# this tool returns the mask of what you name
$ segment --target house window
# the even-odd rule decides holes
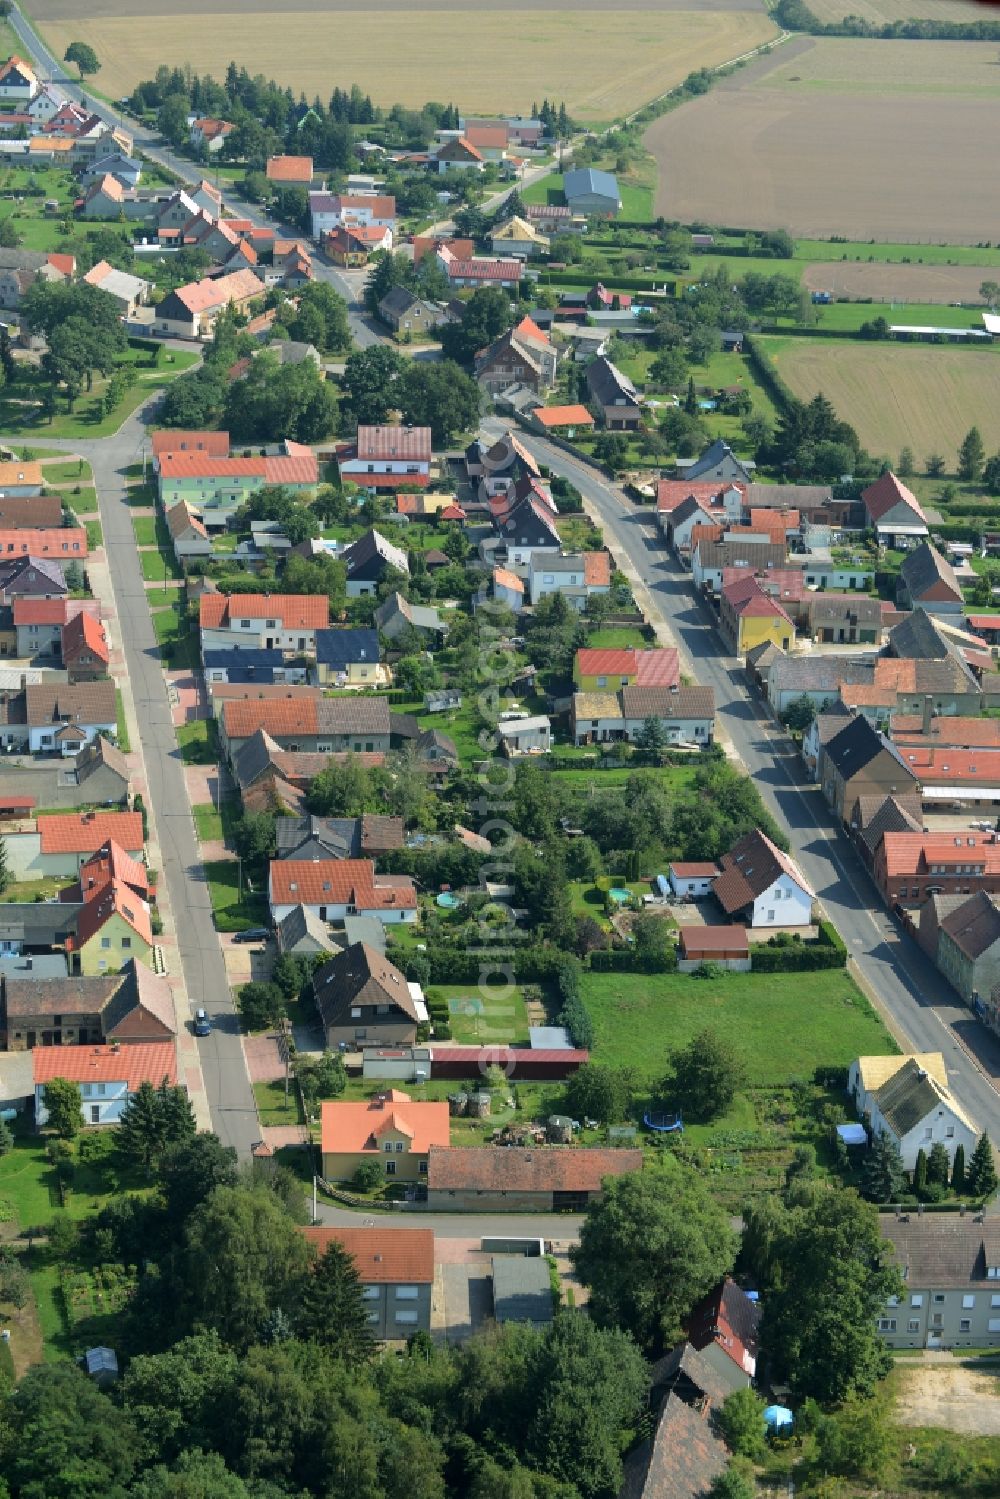
[[[971,1330],[971,1319],[965,1318],[960,1319],[960,1333],[969,1333]]]
[[[101,1110],[100,1105],[91,1105],[90,1110],[90,1122],[97,1125],[100,1121],[101,1115]]]
[[[398,1154],[403,1153],[404,1149],[404,1141],[396,1141],[395,1144],[395,1152]]]
[[[110,949],[111,945],[111,939],[103,936],[100,943],[102,949]]]
[[[910,1299],[910,1304],[911,1308],[919,1308],[923,1306],[924,1297],[922,1293],[912,1295]]]
[[[883,1333],[896,1331],[897,1325],[896,1319],[880,1318],[878,1322],[878,1330]]]
[[[383,1147],[385,1154],[391,1154],[393,1149],[393,1144],[391,1141],[385,1143]]]
[[[598,688],[602,688],[606,686],[606,676],[597,676],[597,684]]]
[[[386,1176],[395,1176],[396,1172],[396,1162],[393,1160],[386,1160],[385,1165]]]
[[[948,1126],[945,1131],[946,1139],[953,1139],[955,1132],[954,1126]]]
[[[419,1173],[422,1175],[426,1175],[428,1170],[428,1164],[426,1159],[424,1159],[419,1162]]]
[[[930,1140],[932,1137],[932,1126],[928,1126],[924,1128],[923,1136],[924,1140]]]
[[[945,1296],[944,1293],[933,1293],[933,1300],[934,1304],[944,1304],[945,1300]]]
[[[395,1323],[403,1325],[415,1325],[418,1321],[418,1312],[414,1310],[398,1310],[395,1314]]]
[[[967,1294],[962,1296],[962,1306],[963,1310],[974,1309],[976,1302],[975,1295]]]
[[[943,1314],[939,1313],[934,1313],[932,1316],[932,1325],[934,1329],[940,1329],[943,1325]]]
[[[124,937],[121,941],[121,945],[123,949],[130,949],[132,945],[131,938]]]
[[[990,1318],[988,1322],[988,1332],[1000,1332],[1000,1318]]]
[[[373,1311],[368,1313],[367,1321],[371,1324],[377,1324],[380,1320],[380,1315],[378,1311]]]
[[[920,1323],[919,1319],[909,1319],[907,1325],[907,1331],[910,1333],[915,1333],[919,1331],[920,1327]]]
[[[365,1286],[362,1290],[362,1299],[370,1301],[379,1299],[380,1295],[380,1288],[377,1286]]]
[[[417,1300],[419,1293],[419,1288],[416,1286],[401,1285],[396,1287],[395,1296],[397,1300]]]
[[[361,1008],[351,1008],[351,1019],[357,1019],[361,1018]]]
[[[1000,1308],[1000,1295],[992,1295],[990,1303],[991,1308]]]

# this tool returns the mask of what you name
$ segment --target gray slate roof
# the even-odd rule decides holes
[[[940,929],[946,933],[965,956],[973,960],[977,959],[1000,942],[1000,900],[984,891],[979,891],[972,895],[958,908],[947,915],[940,923]]]
[[[938,1107],[940,1096],[930,1076],[911,1058],[875,1094],[880,1112],[897,1138],[901,1139]]]
[[[925,610],[919,607],[911,611],[889,631],[888,638],[889,652],[896,657],[906,659],[944,659],[950,654],[948,645]]]
[[[891,832],[922,832],[921,805],[919,796],[909,797],[888,796],[881,799],[877,796],[859,797],[856,804],[859,820],[857,830],[859,836],[871,855],[875,854],[885,834]]]
[[[620,697],[624,719],[656,718],[680,720],[695,719],[714,719],[715,713],[714,691],[712,687],[698,685],[678,687],[675,691],[665,687],[644,687],[633,685],[621,689]]]
[[[588,388],[593,399],[603,406],[613,405],[622,400],[631,407],[639,404],[639,397],[633,382],[609,360],[605,356],[600,356],[588,366],[586,376]]]
[[[728,1450],[713,1430],[707,1415],[692,1408],[672,1392],[663,1403],[652,1439],[641,1444],[626,1460],[620,1499],[704,1499],[716,1478],[728,1465]]]
[[[836,691],[842,682],[861,683],[871,681],[872,669],[870,662],[855,661],[841,656],[808,653],[800,656],[784,656],[771,665],[768,681],[769,690]]]
[[[926,541],[907,553],[900,568],[900,578],[905,585],[912,599],[916,600],[922,597],[926,591],[938,582],[944,583],[958,599],[962,599],[962,592],[953,567],[942,554]]]
[[[995,1242],[1000,1222],[994,1213],[989,1213],[983,1223],[977,1223],[972,1215],[961,1216],[953,1213],[924,1214],[909,1213],[907,1222],[890,1214],[880,1214],[880,1232],[893,1245],[900,1268],[905,1271],[908,1286],[914,1289],[962,1289],[987,1282],[987,1248],[994,1264],[1000,1262],[991,1257],[1000,1254]],[[993,1279],[987,1284],[994,1289],[998,1283]]]
[[[540,1327],[553,1321],[552,1291],[548,1262],[542,1257],[531,1258],[521,1255],[497,1255],[492,1258],[494,1313],[497,1322],[523,1321]]]
[[[351,1006],[359,1003],[368,1005],[387,1004],[400,1011],[416,1025],[418,1018],[416,1008],[403,975],[384,955],[363,943],[355,943],[339,953],[317,971],[313,979],[316,1004],[324,1027],[348,1023]]]
[[[899,750],[864,717],[858,714],[853,720],[826,744],[826,754],[845,781],[869,764],[884,750],[893,756],[910,781],[916,781],[915,773],[903,758]]]

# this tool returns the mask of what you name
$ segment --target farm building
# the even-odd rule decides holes
[[[465,1147],[453,1150],[432,1145],[428,1153],[428,1209],[439,1211],[584,1211],[588,1203],[600,1195],[604,1179],[642,1169],[642,1151],[633,1149],[554,1147]]]

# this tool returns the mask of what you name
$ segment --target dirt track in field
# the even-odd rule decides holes
[[[901,1386],[894,1413],[896,1422],[902,1426],[943,1428],[953,1431],[990,1436],[1000,1436],[1000,1370],[996,1367],[976,1368],[977,1361],[961,1364],[959,1355],[940,1361],[927,1359],[899,1361],[896,1376]]]
[[[974,302],[980,300],[979,288],[985,281],[1000,281],[1000,267],[991,267],[901,264],[897,263],[834,262],[809,265],[803,273],[802,282],[809,290],[830,291],[835,295],[859,299],[920,303]]]
[[[655,210],[667,218],[761,228],[783,227],[800,236],[966,244],[1000,239],[1000,73],[994,48],[974,43],[834,40],[799,37],[734,74],[708,93],[654,122],[644,137],[660,168]]]

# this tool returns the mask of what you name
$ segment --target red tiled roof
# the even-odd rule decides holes
[[[876,522],[899,503],[903,504],[912,511],[917,519],[926,523],[926,517],[915,495],[892,472],[886,472],[876,481],[862,492],[861,499],[871,519]]]
[[[86,902],[78,916],[76,933],[66,944],[73,951],[78,951],[103,929],[112,916],[117,914],[128,923],[146,945],[151,946],[153,937],[148,906],[127,886],[117,881],[105,885]]]
[[[460,260],[451,258],[446,265],[446,273],[451,280],[511,281],[519,281],[523,272],[522,262],[508,260],[472,259]]]
[[[415,909],[417,901],[415,888],[408,876],[376,876],[373,861],[363,860],[271,860],[269,886],[272,904],[338,905],[351,903],[363,910]]]
[[[433,1145],[448,1148],[450,1141],[449,1107],[446,1101],[412,1101],[408,1094],[392,1089],[383,1095],[360,1102],[326,1101],[321,1106],[321,1149],[323,1153],[348,1154],[370,1153],[381,1154],[380,1136],[388,1129],[403,1133],[409,1138],[411,1151],[424,1154]]]
[[[952,746],[962,748],[1000,749],[1000,719],[976,718],[957,716],[937,716],[932,719],[929,734],[924,734],[921,717],[917,715],[897,715],[892,719],[890,736],[897,745],[932,746]]]
[[[190,313],[197,313],[221,306],[233,301],[242,301],[264,295],[265,287],[252,270],[242,269],[214,279],[207,277],[176,289],[171,295],[177,298]]]
[[[684,957],[690,958],[704,954],[744,957],[749,953],[748,935],[745,927],[738,925],[708,926],[699,924],[680,927],[680,944]]]
[[[605,1177],[622,1175],[643,1168],[642,1150],[545,1146],[531,1148],[509,1147],[465,1147],[450,1149],[435,1147],[429,1152],[428,1185],[431,1190],[469,1190],[485,1192],[522,1191],[544,1193],[560,1190],[597,1192]]]
[[[587,586],[610,586],[611,578],[611,559],[608,552],[584,552],[584,581]]]
[[[770,530],[778,528],[784,531],[798,528],[801,520],[800,513],[797,509],[788,511],[758,507],[750,510],[749,514],[750,518],[749,523],[750,529],[757,530],[764,528]]]
[[[304,629],[313,630],[327,627],[329,623],[329,600],[325,595],[205,594],[199,600],[199,621],[202,628],[217,628],[234,619],[278,619],[285,629]]]
[[[470,144],[480,150],[489,149],[506,149],[509,138],[509,130],[505,122],[497,125],[467,125],[463,138]]]
[[[87,534],[83,528],[64,527],[47,529],[0,530],[0,560],[19,554],[28,554],[32,556],[61,556],[83,558],[88,555]]]
[[[600,648],[583,648],[577,651],[576,665],[580,676],[628,676],[633,678],[632,685],[648,687],[678,685],[680,678],[678,655],[674,648],[658,648],[645,650]]]
[[[783,852],[758,828],[740,839],[720,861],[721,873],[713,883],[713,892],[727,914],[732,915],[741,910],[770,887],[783,873],[811,897],[816,898],[814,892],[793,860]]]
[[[103,1046],[41,1046],[33,1049],[34,1081],[37,1086],[61,1077],[78,1083],[126,1081],[130,1091],[136,1091],[143,1081],[157,1086],[165,1080],[172,1085],[177,1081],[176,1049],[174,1042],[162,1041],[130,1044],[119,1047]]]
[[[109,839],[81,865],[79,883],[80,898],[84,901],[92,898],[106,885],[114,881],[133,888],[144,895],[148,895],[149,888],[147,870],[141,862],[130,855],[113,839]]]
[[[922,783],[983,785],[994,786],[1000,785],[1000,749],[982,748],[966,749],[935,745],[909,743],[896,745],[903,759]]]
[[[47,254],[47,260],[48,264],[65,276],[69,277],[76,273],[76,260],[75,255],[52,252]]]
[[[493,572],[494,584],[519,593],[524,593],[524,583],[516,574],[504,568],[496,567]]]
[[[409,460],[429,462],[432,454],[431,428],[424,426],[384,426],[358,426],[356,450],[359,461]]]
[[[81,612],[68,620],[62,630],[62,651],[64,663],[69,664],[71,660],[84,651],[88,651],[106,666],[110,658],[110,652],[103,624],[90,613]]]
[[[229,432],[168,429],[152,433],[152,454],[154,458],[159,458],[168,453],[203,453],[206,457],[227,458],[230,452]]]
[[[690,481],[682,480],[660,480],[657,485],[657,512],[670,512],[690,496],[708,504],[714,503],[722,493],[736,487],[745,499],[747,487],[744,483],[709,481]]]
[[[433,1282],[435,1270],[435,1243],[433,1230],[420,1228],[402,1229],[330,1228],[322,1226],[305,1226],[299,1230],[321,1256],[330,1243],[338,1243],[352,1258],[362,1285],[383,1284],[429,1284]]]
[[[260,729],[281,740],[300,736],[315,736],[318,731],[317,700],[277,698],[263,700],[255,699],[231,699],[224,701],[222,717],[225,734],[229,741],[248,739]]]
[[[141,813],[137,812],[120,812],[105,812],[42,814],[37,819],[37,826],[40,837],[40,853],[44,855],[65,852],[91,854],[109,840],[113,840],[125,850],[141,850],[144,844]]]
[[[62,625],[66,621],[68,600],[62,598],[50,599],[19,597],[13,601],[13,621],[15,626],[31,624]]]
[[[554,428],[564,426],[594,426],[594,418],[584,405],[573,405],[555,406],[547,408],[539,407],[532,412],[533,418],[546,428]]]
[[[719,867],[714,861],[684,861],[670,863],[670,872],[681,878],[712,878],[720,873]]]
[[[300,183],[310,184],[313,174],[313,160],[311,156],[291,155],[270,156],[266,164],[266,175],[269,180],[275,182]]]
[[[927,872],[932,864],[949,866],[974,864],[985,867],[986,874],[1000,874],[1000,843],[991,842],[992,835],[979,833],[956,833],[888,832],[883,835],[882,846],[884,860],[888,877]]]

